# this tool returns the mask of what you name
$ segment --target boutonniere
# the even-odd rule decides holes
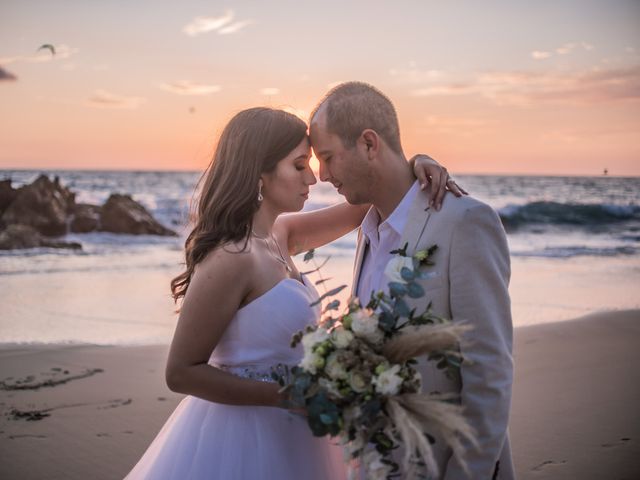
[[[407,255],[408,242],[403,247],[389,252],[395,255],[387,264],[383,273],[393,282],[408,282],[418,278],[428,278],[429,274],[423,273],[416,275],[416,273],[422,266],[434,266],[432,259],[433,255],[438,248],[435,244],[428,248],[417,251],[411,256]]]

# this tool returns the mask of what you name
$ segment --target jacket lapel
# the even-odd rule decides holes
[[[351,297],[356,299],[357,293],[357,289],[362,265],[366,248],[366,237],[362,234],[361,227],[358,228],[357,244],[354,267],[352,284],[351,291]]]
[[[422,237],[426,229],[432,211],[428,203],[428,191],[419,191],[412,205],[403,231],[399,248],[401,248],[408,243],[407,255],[412,256],[418,248]]]

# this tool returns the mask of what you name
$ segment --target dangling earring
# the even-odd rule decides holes
[[[262,182],[260,179],[259,184],[259,190],[257,200],[258,198],[258,202],[262,202],[263,200],[263,196],[261,192],[262,190]]]

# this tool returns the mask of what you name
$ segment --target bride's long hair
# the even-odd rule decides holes
[[[243,250],[247,244],[252,227],[253,217],[260,205],[258,198],[260,174],[274,171],[279,161],[286,157],[306,136],[307,126],[303,120],[285,111],[262,107],[246,109],[235,115],[225,127],[220,137],[212,160],[199,181],[195,191],[201,188],[199,197],[194,197],[193,228],[185,243],[185,271],[171,281],[172,296],[175,302],[185,295],[191,280],[196,265],[200,262],[214,249],[229,242],[245,241]]]

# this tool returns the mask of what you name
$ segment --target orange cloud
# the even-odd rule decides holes
[[[88,100],[85,105],[87,106],[101,108],[130,109],[137,109],[146,99],[139,97],[128,97],[101,90],[97,90]]]
[[[261,95],[270,96],[278,95],[280,93],[280,89],[275,87],[265,87],[260,90]]]
[[[161,84],[159,87],[164,90],[181,95],[206,95],[219,92],[222,88],[218,85],[210,85],[193,82],[186,80]]]
[[[412,95],[419,96],[479,95],[500,104],[527,106],[541,102],[573,104],[589,104],[640,99],[640,65],[635,67],[566,72],[498,71],[478,74],[471,81],[439,84],[413,90]]]
[[[575,42],[567,43],[557,48],[552,51],[541,51],[537,50],[532,52],[531,55],[535,60],[541,60],[549,58],[555,55],[566,55],[572,52],[578,48],[581,48],[587,51],[593,50],[594,46],[588,43],[583,41],[584,42]]]
[[[195,36],[206,33],[215,31],[220,35],[226,35],[235,33],[254,22],[252,19],[233,22],[235,14],[232,10],[226,10],[222,16],[216,17],[205,17],[203,16],[194,18],[190,23],[183,27],[183,32],[190,36]]]
[[[240,21],[226,26],[218,30],[218,35],[224,35],[236,33],[240,30],[251,24],[256,23],[252,20],[243,20],[245,21]]]

